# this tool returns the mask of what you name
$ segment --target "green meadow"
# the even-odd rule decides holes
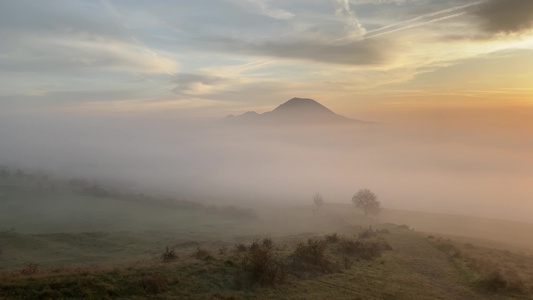
[[[256,206],[254,218],[238,218],[224,210],[206,205],[198,206],[169,205],[159,201],[130,201],[127,197],[93,196],[81,193],[66,181],[49,179],[3,178],[0,183],[0,299],[296,299],[533,299],[533,248],[526,232],[532,232],[533,224],[504,221],[383,209],[378,218],[367,218],[351,204],[325,204],[318,209],[313,204],[297,206]]]

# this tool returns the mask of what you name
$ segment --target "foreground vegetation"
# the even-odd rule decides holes
[[[491,250],[417,233],[404,226],[388,224],[374,224],[373,228],[353,226],[349,232],[320,235],[303,235],[297,240],[267,238],[250,242],[219,245],[208,243],[191,247],[184,251],[177,246],[162,247],[149,259],[135,263],[43,268],[37,264],[31,263],[21,269],[2,272],[0,276],[0,299],[39,299],[56,298],[87,299],[123,298],[194,299],[320,299],[327,298],[378,299],[531,299],[533,286],[529,283],[533,277],[524,270],[517,269],[511,278],[507,269],[487,273],[473,262],[483,256],[487,259],[493,259],[499,255]],[[513,259],[520,259],[525,268],[532,267],[533,261],[531,257],[514,254]],[[501,257],[496,263],[505,264]]]
[[[465,299],[533,299],[533,253],[502,246],[497,247],[485,240],[417,232],[408,226],[382,222],[391,215],[385,209],[381,221],[366,216],[350,205],[321,204],[318,210],[311,205],[264,209],[251,219],[233,214],[251,210],[210,210],[207,204],[190,205],[180,200],[171,205],[158,202],[162,197],[140,195],[88,183],[62,181],[11,174],[0,181],[0,299],[104,299],[111,298],[134,299],[154,298],[159,299]]]

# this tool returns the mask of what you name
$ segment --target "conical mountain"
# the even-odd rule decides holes
[[[270,125],[297,124],[305,125],[308,124],[336,124],[360,122],[360,121],[344,117],[335,113],[315,100],[307,98],[293,98],[280,105],[273,110],[262,114],[258,114],[254,112],[250,112],[237,116],[230,115],[226,119],[230,120],[233,122],[252,123]]]
[[[275,109],[271,112],[300,112],[307,111],[305,112],[327,113],[333,113],[333,112],[321,104],[316,101],[312,99],[306,98],[293,98],[280,105]]]

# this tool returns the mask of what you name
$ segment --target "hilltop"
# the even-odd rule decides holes
[[[362,123],[362,121],[351,119],[333,112],[329,109],[315,100],[307,98],[293,98],[280,105],[273,110],[260,114],[254,111],[250,111],[237,116],[229,115],[224,119],[226,122],[237,123],[279,125],[285,125],[289,124],[293,125],[304,124],[302,125],[322,124],[349,124]]]

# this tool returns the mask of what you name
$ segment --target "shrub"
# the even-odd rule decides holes
[[[340,239],[337,233],[332,233],[334,234],[325,235],[325,239],[326,243],[335,243],[339,242]]]
[[[244,243],[238,243],[240,244],[235,244],[234,250],[236,251],[234,252],[245,252],[247,249],[246,245],[242,244]]]
[[[483,276],[480,282],[482,287],[491,292],[496,292],[507,291],[519,293],[523,293],[526,291],[526,287],[524,283],[516,273],[513,269],[506,271],[504,274],[500,269],[496,268],[490,272]]]
[[[306,276],[310,274],[307,272],[330,273],[335,272],[339,270],[339,266],[335,263],[331,261],[326,257],[327,241],[319,239],[308,239],[306,243],[299,243],[291,256],[293,262],[292,265],[294,267],[295,275],[298,276],[304,275]],[[306,273],[301,274],[302,271]]]
[[[325,251],[328,243],[324,240],[316,239],[308,239],[306,243],[299,243],[296,248],[292,255],[294,262],[301,265],[304,264],[319,266],[324,265],[326,261],[325,255]]]
[[[496,292],[502,290],[504,290],[507,286],[507,282],[499,270],[496,270],[486,275],[481,281],[483,287],[492,292]]]
[[[226,254],[227,250],[227,247],[224,246],[218,249],[218,253],[219,255],[223,255]]]
[[[374,259],[380,257],[383,251],[388,250],[392,250],[392,248],[387,242],[371,241],[354,240],[343,239],[339,244],[339,251],[346,255],[368,260]]]
[[[165,250],[161,256],[161,259],[165,262],[169,262],[178,258],[174,251],[167,246]]]
[[[195,253],[192,255],[197,259],[206,259],[210,257],[210,252],[208,250],[198,247]]]
[[[262,286],[284,283],[286,277],[284,265],[279,260],[274,251],[274,245],[271,239],[264,239],[261,243],[254,241],[248,249],[248,252],[244,260],[244,270],[249,274],[249,278],[252,283],[257,283]]]

